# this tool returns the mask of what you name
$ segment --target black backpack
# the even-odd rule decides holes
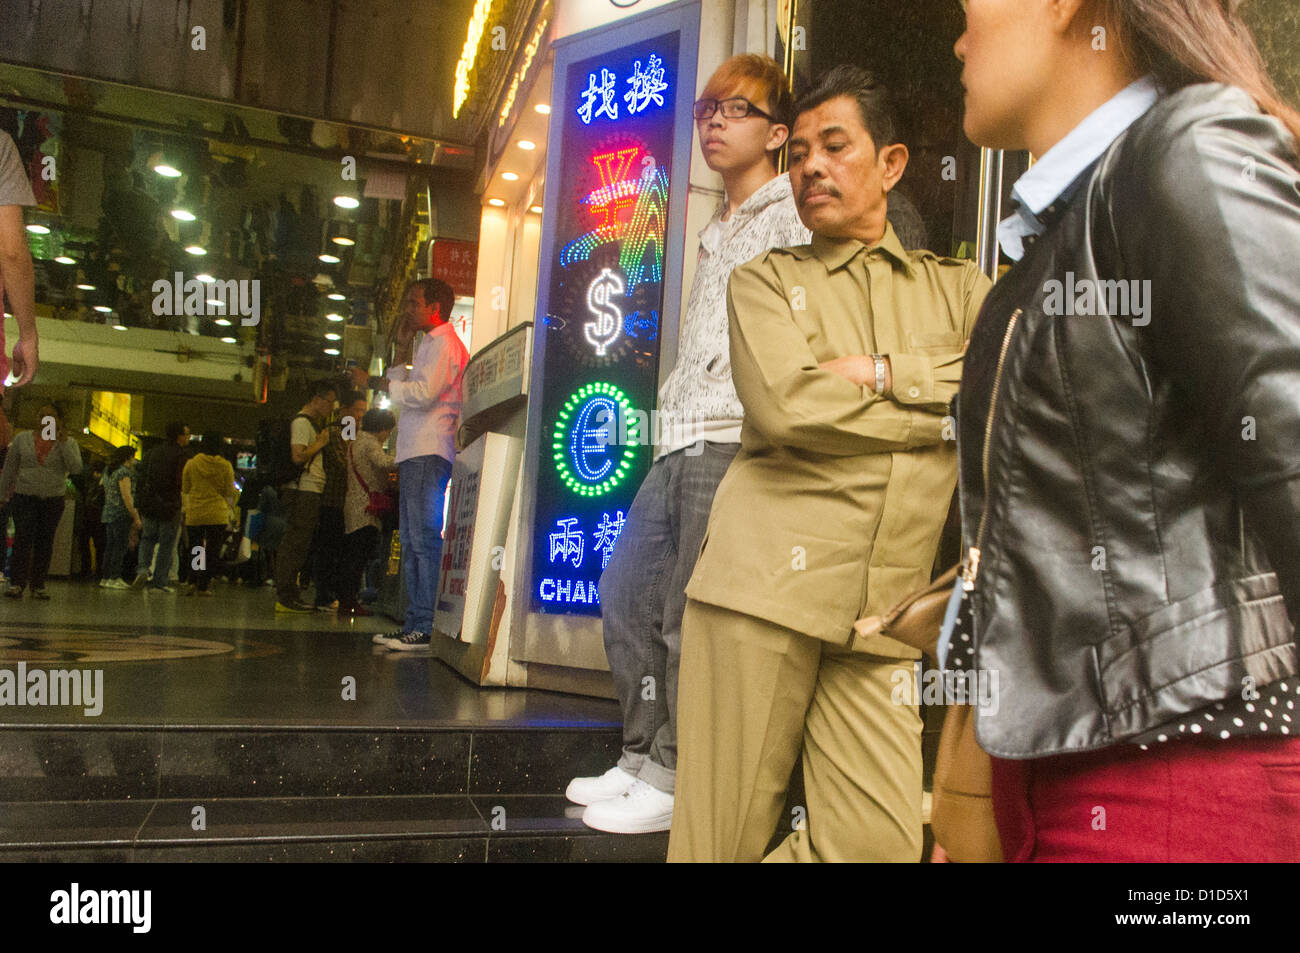
[[[290,418],[273,418],[262,420],[259,424],[256,446],[258,479],[261,484],[279,488],[289,482],[297,481],[306,465],[293,463],[291,451],[291,438],[293,422],[300,417],[311,422],[309,415],[300,413]]]

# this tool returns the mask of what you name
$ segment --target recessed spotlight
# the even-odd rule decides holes
[[[530,212],[537,214],[542,214],[544,208],[540,205],[534,205],[529,208]]]
[[[95,291],[95,286],[90,284],[86,284],[82,283],[74,286],[79,290],[86,291]]]
[[[216,281],[214,277],[206,273],[201,273],[195,276],[196,280],[206,284],[207,283],[212,283]]]
[[[219,326],[228,327],[232,325],[232,323],[229,319],[225,318],[218,318],[213,322]]]
[[[329,254],[322,254],[317,257],[322,262],[328,264],[335,264],[339,263],[341,259],[339,257]]]
[[[351,238],[343,236],[336,236],[332,238],[332,242],[341,246],[350,247],[356,245],[355,241]]]
[[[121,324],[112,325],[114,330],[124,331],[128,329],[125,325]]]
[[[531,151],[536,148],[536,144],[530,140],[525,139],[517,142],[518,147],[526,151]]]
[[[333,200],[335,205],[341,208],[350,209],[356,209],[360,204],[359,200],[351,196],[341,196],[335,196]]]
[[[153,167],[154,171],[161,176],[169,178],[179,178],[183,173],[179,170],[167,164],[158,164]]]
[[[549,104],[539,103],[534,106],[534,110],[541,115],[549,115],[551,112],[551,108]]]
[[[218,307],[224,309],[225,305],[224,301],[220,299],[207,299],[206,304],[209,306]]]
[[[25,229],[33,234],[42,235],[46,235],[50,233],[50,230],[47,226],[39,224],[28,224]]]
[[[325,348],[324,351],[325,354],[333,356],[338,356],[341,352],[336,348]]]
[[[519,177],[517,173],[508,171],[502,173],[502,178],[507,181],[517,181]]]
[[[61,255],[52,259],[57,263],[67,265],[76,264],[76,260],[68,256]]]
[[[237,339],[234,337],[228,337],[222,337],[221,341],[225,343],[233,344],[237,343]]]
[[[112,308],[108,306],[101,305],[93,306],[93,310],[102,313],[112,313]]]
[[[333,322],[343,322],[345,319],[343,315],[336,313],[330,313],[326,315],[326,320]]]
[[[196,221],[196,216],[187,210],[178,208],[171,211],[171,216],[179,221],[188,222]]]
[[[207,254],[207,250],[200,246],[196,245],[190,245],[185,248],[185,251],[190,254],[196,256],[203,256]]]
[[[341,340],[341,335],[333,332],[329,332],[324,335],[324,339],[331,341],[336,341]]]
[[[336,301],[341,301],[345,300],[345,295],[340,293],[334,292],[327,295],[328,299]]]
[[[495,207],[501,207],[506,204],[503,199],[497,198],[492,198],[488,200],[488,204]]]

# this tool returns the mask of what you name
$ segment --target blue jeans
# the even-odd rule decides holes
[[[618,767],[664,793],[674,793],[677,758],[676,708],[682,621],[686,604],[686,591],[705,535],[714,496],[740,444],[700,442],[656,460],[639,488],[610,561],[600,579],[603,639],[623,718],[623,748]]]
[[[176,552],[176,538],[182,517],[180,511],[170,520],[163,520],[142,515],[143,526],[140,540],[137,563],[137,576],[148,576],[151,562],[154,558],[155,547],[159,547],[157,555],[157,563],[152,576],[152,587],[160,589],[167,586],[172,563]]]
[[[129,536],[133,521],[130,516],[124,515],[105,524],[106,538],[106,550],[102,578],[108,580],[121,577],[125,558],[129,548]]]
[[[434,609],[441,562],[444,500],[452,469],[450,462],[437,455],[425,455],[402,461],[399,465],[399,526],[405,587],[408,601],[403,626],[405,632],[432,632]]]

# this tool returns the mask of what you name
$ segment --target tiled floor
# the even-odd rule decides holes
[[[272,591],[223,586],[208,600],[163,593],[103,590],[89,584],[54,580],[49,584],[50,602],[0,599],[0,667],[14,670],[21,661],[32,667],[103,670],[103,711],[95,717],[76,707],[0,707],[0,725],[356,727],[615,727],[619,718],[616,705],[608,700],[517,689],[482,689],[427,655],[393,652],[371,643],[371,634],[394,628],[384,617],[340,621],[333,613],[294,615],[274,613]]]

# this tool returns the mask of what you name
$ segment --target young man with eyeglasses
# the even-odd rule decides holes
[[[623,750],[618,764],[599,777],[574,778],[565,792],[571,801],[588,806],[582,818],[588,826],[613,833],[638,833],[668,830],[672,822],[676,760],[676,695],[684,594],[704,535],[715,490],[739,448],[742,408],[731,380],[726,291],[733,269],[774,247],[804,244],[811,236],[798,217],[788,177],[777,173],[777,158],[789,134],[790,95],[780,66],[769,57],[750,54],[730,58],[712,75],[693,111],[704,161],[723,179],[725,197],[701,235],[699,258],[680,332],[677,364],[660,392],[660,414],[665,423],[656,437],[656,458],[631,507],[617,547],[600,580],[604,641],[623,715]]]

